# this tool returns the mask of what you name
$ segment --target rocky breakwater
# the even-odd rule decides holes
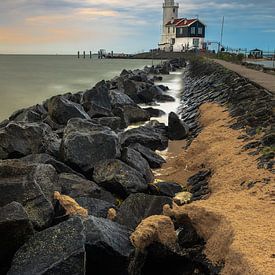
[[[161,85],[154,85],[154,79],[161,80],[161,75],[185,66],[185,60],[171,60],[155,67],[131,71],[123,70],[120,75],[111,80],[98,82],[92,89],[74,94],[69,93],[52,97],[41,104],[17,111],[0,124],[0,274],[9,274],[165,274],[189,274],[200,272],[208,275],[215,270],[202,253],[204,242],[197,234],[187,217],[179,223],[163,213],[164,204],[169,208],[176,193],[181,191],[181,186],[175,183],[164,183],[153,184],[154,176],[151,169],[160,167],[166,161],[154,151],[166,149],[169,139],[180,139],[187,136],[188,130],[175,114],[170,114],[169,127],[156,121],[152,121],[138,128],[125,130],[132,123],[148,121],[152,115],[158,113],[152,108],[147,111],[137,104],[174,100],[169,94],[168,88]],[[172,242],[165,241],[165,234],[172,234]],[[186,224],[186,234],[176,235],[177,229],[180,233]],[[186,235],[191,238],[186,242]],[[139,230],[133,233],[140,224]]]
[[[253,149],[253,151],[248,153],[258,156],[258,167],[268,169],[272,172],[275,172],[274,168],[275,146],[275,134],[274,95],[260,86],[233,72],[228,70],[221,66],[210,61],[195,59],[189,62],[188,68],[184,74],[185,88],[181,98],[182,105],[181,110],[181,117],[184,122],[189,125],[190,133],[188,138],[190,142],[200,133],[201,127],[198,121],[200,116],[199,110],[199,106],[206,102],[216,102],[227,107],[229,112],[232,117],[236,118],[236,122],[232,123],[231,127],[234,129],[244,129],[247,133],[239,137],[247,143],[243,148],[244,150]]]

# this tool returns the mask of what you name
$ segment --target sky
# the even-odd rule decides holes
[[[95,52],[99,49],[113,50],[117,52],[134,53],[145,51],[156,47],[160,39],[160,33],[162,21],[162,0],[25,0],[0,0],[0,54],[8,53],[43,54],[72,54],[78,51],[91,51]],[[256,47],[270,51],[275,49],[275,0],[237,0],[233,1],[223,0],[179,0],[180,7],[179,12],[180,17],[192,18],[197,17],[207,25],[206,40],[211,41],[219,41],[222,17],[225,17],[223,45],[233,48],[244,48],[251,49]]]

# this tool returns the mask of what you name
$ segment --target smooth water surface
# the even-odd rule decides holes
[[[90,88],[103,79],[108,80],[119,74],[124,69],[133,69],[142,68],[146,65],[152,65],[152,60],[104,59],[100,60],[94,57],[93,59],[86,58],[86,59],[81,58],[79,59],[75,56],[62,56],[58,55],[54,56],[40,55],[0,55],[0,121],[9,117],[11,113],[18,109],[30,106],[39,103],[48,98],[54,95],[85,90]]]

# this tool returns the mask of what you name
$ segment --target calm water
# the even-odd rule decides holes
[[[13,111],[39,103],[48,98],[54,95],[69,92],[76,92],[90,88],[99,81],[103,79],[108,80],[120,73],[122,69],[131,69],[142,68],[146,65],[151,65],[151,60],[133,60],[113,59],[99,60],[95,58],[91,60],[89,58],[83,59],[78,59],[74,56],[36,56],[14,55],[0,55],[0,121],[8,117]]]
[[[271,68],[275,68],[275,61],[250,61],[250,63],[253,63],[263,65],[264,67]]]

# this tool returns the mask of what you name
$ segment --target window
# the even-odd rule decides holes
[[[193,39],[193,46],[195,47],[199,47],[199,39]]]
[[[173,27],[173,33],[175,33],[175,27]]]
[[[198,29],[198,34],[201,35],[203,34],[203,29],[204,28],[200,27]]]
[[[195,27],[191,27],[191,34],[196,34],[196,28]]]
[[[168,27],[168,33],[170,33],[170,27]]]
[[[180,28],[180,34],[183,34],[183,28]]]

